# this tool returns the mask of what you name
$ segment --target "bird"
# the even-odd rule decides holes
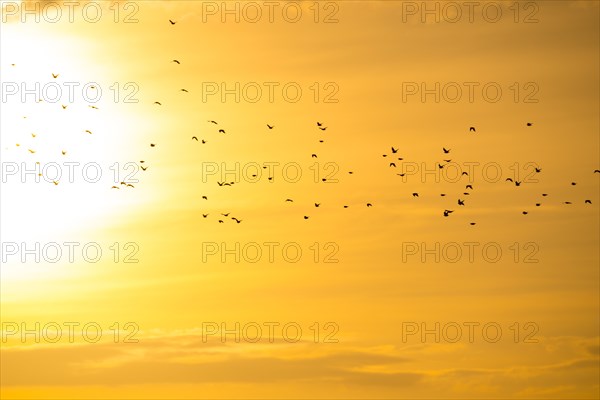
[[[397,153],[398,149],[395,149],[392,145],[391,149],[393,154]]]
[[[185,88],[183,88],[181,89],[179,90],[183,92],[189,93],[188,90],[185,89]]]
[[[531,122],[527,122],[526,126],[532,126],[532,123]]]
[[[595,172],[593,173],[600,173],[600,170],[598,169],[597,169],[593,171]]]
[[[470,222],[470,226],[471,224],[472,226],[476,224],[475,222]]]
[[[571,182],[571,185],[574,186],[576,185],[576,182]]]
[[[66,155],[66,151],[63,150],[62,153],[62,155]]]
[[[386,157],[387,157],[387,154],[384,154],[381,156]]]
[[[328,127],[319,127],[320,130],[325,131],[327,128]]]
[[[145,171],[149,168],[147,167],[141,166],[141,168],[144,172]]]
[[[536,166],[535,171],[536,173],[540,173],[541,172],[541,168],[537,168]]]
[[[35,133],[31,133],[32,137],[35,138],[36,136],[36,134]]]
[[[198,141],[198,138],[195,136],[194,136],[190,139]]]
[[[545,197],[549,194],[544,193],[541,195]]]
[[[52,73],[52,77],[56,79],[57,77],[58,79],[59,74],[56,74]]]
[[[323,140],[319,140],[320,143],[324,143],[324,141]]]
[[[35,152],[35,150],[29,149],[27,150],[32,154],[36,153]]]
[[[405,175],[405,173],[397,173],[398,176],[404,177]]]
[[[470,132],[476,132],[476,131],[475,127],[471,126],[469,129]]]
[[[371,203],[367,203],[366,206],[368,207],[372,207],[372,204]]]
[[[207,143],[204,139],[202,140],[201,141],[202,144],[206,144]]]
[[[171,61],[178,64],[181,64],[180,61],[179,61],[175,59]]]
[[[219,223],[224,223],[224,221],[222,220],[218,220]]]
[[[515,186],[520,186],[521,185],[521,181],[515,181],[514,184],[515,182]]]
[[[127,187],[131,187],[133,188],[135,187],[131,184],[126,184]]]
[[[449,159],[444,159],[443,161],[447,163],[449,163],[453,160]]]
[[[536,203],[535,206],[537,207],[541,206],[541,203]]]
[[[85,130],[86,133],[91,134],[93,133],[89,130]]]
[[[203,214],[201,215],[205,218],[207,218],[209,214]]]
[[[464,203],[464,200],[458,199],[458,205],[462,206],[466,205]]]
[[[162,106],[162,104],[160,102],[156,101],[152,104],[154,104]]]
[[[221,215],[224,215],[222,216],[228,217],[230,213],[221,213]]]
[[[349,206],[348,205],[344,205],[343,208],[348,208]]]
[[[267,125],[268,129],[270,129],[270,130],[274,128],[275,127],[268,124]]]
[[[419,197],[419,194],[417,192],[413,192],[412,195],[414,197]]]
[[[153,143],[150,144],[151,147],[155,147],[156,145]]]
[[[468,173],[465,171],[463,171],[461,175],[462,176],[463,175],[467,175],[468,177]]]
[[[471,194],[467,192],[463,192],[464,195],[469,195]]]
[[[317,209],[320,205],[320,203],[314,203],[315,207],[317,207]]]
[[[529,213],[527,211],[523,211],[522,213],[523,215],[527,215]]]
[[[447,195],[443,193],[441,193],[441,194],[439,195],[443,197]]]
[[[444,214],[443,212],[444,217],[448,217],[450,213],[455,212],[452,210],[444,210]]]
[[[564,204],[571,205],[569,204],[573,204],[569,201],[565,201]]]
[[[309,219],[309,216],[306,216],[305,214],[304,218],[305,220]]]
[[[317,126],[321,127],[322,125],[322,123],[318,122],[317,121]]]
[[[59,182],[57,181],[53,181],[53,182],[55,186],[59,184]]]
[[[317,155],[316,154],[312,154],[311,157],[312,158],[317,158]]]
[[[208,120],[208,122],[213,124],[217,124],[217,122],[213,120]]]
[[[392,162],[388,165],[391,167],[396,167],[396,164],[393,162]]]
[[[353,174],[353,171],[348,171],[348,174]]]
[[[117,186],[112,186],[111,189],[121,189]]]
[[[506,181],[514,182],[512,178],[506,178],[505,182]]]
[[[287,202],[293,202],[293,200],[288,198],[284,201]]]
[[[448,154],[449,153],[451,149],[449,149],[443,148],[443,152],[446,154]]]
[[[207,196],[202,196],[202,199],[207,200]]]
[[[242,222],[242,220],[240,220],[234,217],[232,217],[232,220],[235,220],[238,224]]]
[[[88,106],[93,109],[98,109],[98,107],[91,105]]]
[[[65,105],[61,105],[63,110],[67,108],[69,106]]]
[[[467,184],[465,188],[468,189],[473,189],[472,185],[471,184]]]
[[[225,134],[226,133],[224,129],[219,129],[219,133],[221,133]]]
[[[172,21],[170,18],[169,21],[171,25],[175,25],[177,22],[176,21]]]
[[[588,204],[592,204],[591,200],[585,200],[585,202],[583,203]]]
[[[438,163],[438,167],[439,169],[443,169],[444,167],[444,165]]]

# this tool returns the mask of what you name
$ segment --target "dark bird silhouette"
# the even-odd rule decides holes
[[[571,185],[574,186],[576,185],[576,182],[571,182]]]
[[[217,122],[213,120],[208,120],[208,122],[213,124],[217,124]]]
[[[366,206],[368,207],[372,207],[372,204],[371,203],[367,203]]]
[[[528,126],[532,126],[532,123],[528,122],[527,123],[526,125]]]
[[[396,164],[393,162],[392,162],[388,165],[391,167],[396,167]]]
[[[88,106],[93,109],[98,109],[98,107],[92,105]]]
[[[544,193],[541,195],[545,197],[549,194]]]
[[[475,222],[470,222],[470,226],[471,224],[472,226],[476,224]]]
[[[141,160],[140,163],[145,163],[145,161],[143,160]]]
[[[69,106],[65,105],[61,105],[63,110],[67,108]]]
[[[66,155],[66,151],[63,150],[62,153],[62,155]]]
[[[58,79],[59,74],[56,74],[52,73],[52,77],[56,79],[57,77]]]
[[[130,187],[134,188],[135,187],[131,184],[126,184],[126,187]]]
[[[346,208],[350,207],[347,205],[342,206],[345,208]]]
[[[324,143],[324,141],[323,140],[319,140],[320,143]]]
[[[309,216],[304,216],[305,221],[306,220],[309,219]]]
[[[149,168],[147,167],[141,166],[141,168],[144,172],[145,171]]]
[[[441,194],[439,195],[443,197],[447,195],[443,193],[441,193]]]
[[[462,193],[465,195],[470,195],[470,193],[466,192]]]
[[[204,218],[207,218],[209,214],[202,214]]]
[[[293,200],[288,198],[288,199],[285,200],[285,202],[293,202]]]
[[[202,140],[201,141],[202,144],[206,144],[207,143],[204,139]]]
[[[225,134],[226,133],[224,129],[219,129],[219,133],[221,133]]]
[[[316,154],[312,154],[311,157],[312,158],[317,158],[317,155]]]
[[[188,90],[185,89],[185,88],[183,88],[181,89],[179,90],[183,92],[189,93]]]
[[[438,167],[439,169],[443,169],[444,167],[444,165],[438,163]]]
[[[219,223],[224,223],[224,221],[222,220],[218,220]]]
[[[321,127],[322,125],[322,123],[318,122],[317,121],[317,126]]]
[[[319,207],[320,205],[320,203],[314,203],[315,207]]]
[[[121,189],[117,186],[112,186],[111,189]]]
[[[194,140],[198,141],[198,139],[195,135],[194,137],[193,135],[192,140]]]
[[[162,107],[162,104],[160,102],[156,101],[152,104],[161,105]]]
[[[443,148],[443,152],[446,154],[448,154],[449,153],[451,149],[449,149]]]
[[[537,207],[541,206],[541,203],[536,203],[535,206]]]
[[[463,200],[459,199],[458,200],[458,205],[463,206],[465,205]]]
[[[541,172],[541,168],[537,168],[536,166],[535,171],[536,173],[540,173]]]
[[[591,200],[585,200],[585,202],[583,203],[588,204],[592,204]]]
[[[444,217],[448,217],[450,213],[455,212],[452,210],[444,210],[444,214],[443,212]]]
[[[236,221],[237,224],[238,222],[238,224],[242,222],[242,220],[240,220],[234,217],[232,217],[232,220]]]
[[[221,213],[221,215],[224,215],[222,216],[228,217],[230,213]]]
[[[402,177],[406,176],[405,175],[405,173],[398,173],[397,175],[401,176]]]
[[[515,182],[515,186],[520,186],[521,185],[521,181],[515,181],[514,184]]]
[[[202,199],[207,200],[207,196],[202,196]]]
[[[175,59],[171,61],[178,64],[181,64],[180,61],[179,61]]]
[[[466,189],[471,189],[472,191],[473,187],[471,184],[467,184],[465,188]]]
[[[597,169],[593,171],[595,172],[593,173],[600,173],[600,170],[598,169]]]
[[[275,127],[268,124],[267,125],[268,129],[270,129],[270,130],[274,128]]]
[[[419,194],[416,192],[415,192],[411,194],[413,195],[411,196],[415,197],[419,197]]]
[[[153,143],[150,144],[151,147],[155,147],[156,145]]]
[[[178,22],[174,21],[173,21],[169,19],[169,21],[171,25],[174,25]]]
[[[564,204],[568,205],[573,204],[569,201],[565,201]]]
[[[319,127],[320,130],[325,131],[327,128],[328,127]]]
[[[470,132],[476,132],[476,131],[475,127],[472,127],[472,125],[469,129]]]
[[[468,173],[465,171],[463,171],[461,175],[462,176],[463,175],[467,175],[468,177]]]
[[[392,145],[391,150],[393,154],[397,153],[398,149],[395,149]]]
[[[386,157],[387,157],[387,154],[384,154],[381,156]]]
[[[449,163],[453,160],[449,159],[444,159],[443,161],[447,163]]]
[[[523,211],[522,213],[523,215],[527,215],[529,213],[527,211]]]
[[[89,130],[85,130],[86,133],[91,134],[93,133]]]

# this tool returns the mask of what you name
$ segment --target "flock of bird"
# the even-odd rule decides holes
[[[469,196],[474,189],[473,184],[466,184],[461,195],[457,195],[456,205],[460,207],[468,207],[464,196]],[[397,158],[389,163],[389,168],[397,168],[397,161],[403,161],[404,158],[398,156],[399,148],[390,145],[391,150],[391,154],[383,154],[383,157]],[[449,155],[452,149],[444,147],[442,147],[442,154],[447,156],[437,163],[437,167],[441,170],[452,160]],[[225,223],[225,220],[220,217],[228,218],[239,225],[243,220],[233,216],[230,217],[230,212],[222,212],[217,219],[218,223]],[[113,185],[110,189],[135,188],[131,183],[123,181],[118,185]],[[216,120],[207,120],[208,124],[215,125],[218,134],[226,134],[225,129],[221,128]],[[203,145],[209,143],[206,139],[196,136],[192,136],[191,140]],[[518,188],[523,182],[507,177],[505,181],[513,184]],[[445,217],[449,217],[456,210],[444,208],[441,214]],[[317,120],[316,127],[319,131],[324,132],[329,128]],[[218,187],[232,186],[236,182],[223,182],[217,181]],[[140,169],[145,172],[148,168],[144,160],[140,160]],[[271,124],[266,122],[266,128],[270,131],[276,127]],[[474,126],[470,126],[468,132],[473,133],[478,132]],[[411,192],[412,198],[419,198],[419,192]],[[61,75],[57,73],[51,73],[52,79],[56,79]],[[181,61],[174,59],[170,62],[181,66]],[[543,169],[535,167],[535,174],[541,173]],[[286,198],[284,203],[293,203],[294,199]],[[162,106],[161,101],[154,101],[154,106]],[[372,207],[373,203],[367,201],[364,205],[367,207]],[[86,129],[82,131],[90,135],[93,134],[91,130]],[[322,204],[314,201],[314,207],[319,208]],[[585,199],[584,204],[592,204],[591,199]],[[202,213],[202,218],[208,218],[210,213]],[[187,89],[181,87],[180,92],[189,93]],[[89,105],[90,109],[98,110],[99,108],[93,105]],[[303,215],[303,220],[308,220],[311,215]],[[155,148],[157,143],[150,143],[150,148]],[[564,205],[571,205],[572,201],[564,201]],[[170,25],[175,25],[177,21],[169,20]],[[536,202],[535,207],[543,206],[541,202]],[[28,153],[35,154],[35,150],[30,148]],[[525,215],[529,214],[529,210],[525,210],[521,213]],[[317,154],[313,153],[310,158],[318,158]],[[398,176],[404,177],[406,173],[397,173]],[[208,201],[208,197],[203,194],[202,199]],[[525,126],[530,127],[534,124],[527,122]],[[61,105],[63,110],[67,110],[67,105]],[[446,197],[446,193],[440,193],[440,197]],[[546,193],[541,193],[542,198],[549,195]],[[62,150],[63,157],[67,154],[66,150]],[[350,205],[344,204],[343,208],[348,209]],[[471,226],[476,225],[476,222],[468,222]],[[600,174],[600,170],[597,169],[593,172]],[[468,175],[468,173],[463,171],[461,175]],[[31,133],[32,137],[35,138],[37,134]],[[349,176],[353,174],[353,171],[348,171]],[[576,185],[576,182],[571,182],[572,187]],[[318,142],[322,143],[325,141],[321,138]],[[270,182],[274,177],[267,177]],[[58,185],[59,182],[53,181],[54,185]],[[327,181],[326,177],[321,180]],[[92,85],[91,89],[96,89]],[[19,142],[15,146],[20,146]],[[14,67],[16,64],[10,64]]]

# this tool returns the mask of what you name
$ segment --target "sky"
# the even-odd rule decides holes
[[[428,1],[105,1],[2,1],[0,28],[0,139],[1,175],[0,208],[1,261],[0,274],[0,397],[8,399],[262,399],[267,398],[320,399],[591,399],[600,396],[599,275],[600,205],[599,3],[594,1]]]

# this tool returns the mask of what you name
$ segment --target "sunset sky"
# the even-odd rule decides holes
[[[592,399],[600,397],[600,248],[600,142],[599,3],[595,1],[483,1],[470,10],[469,2],[422,1],[86,1],[3,1],[0,28],[0,149],[2,180],[0,195],[1,266],[0,271],[0,397],[8,399],[198,399],[202,398],[423,399]]]

